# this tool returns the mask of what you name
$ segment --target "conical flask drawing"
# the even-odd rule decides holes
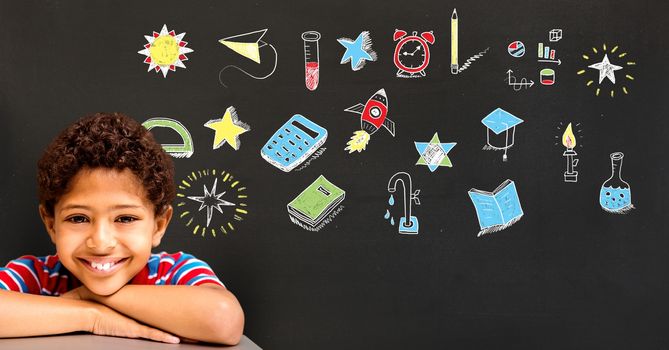
[[[621,172],[624,154],[621,152],[615,152],[610,155],[611,161],[611,176],[601,185],[599,201],[602,208],[608,212],[621,214],[625,213],[634,208],[634,207],[631,201],[631,189],[628,183],[623,180],[621,176]]]

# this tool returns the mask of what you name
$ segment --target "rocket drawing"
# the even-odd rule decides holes
[[[382,126],[388,130],[393,137],[395,136],[395,123],[387,117],[388,111],[388,100],[384,89],[380,89],[373,95],[369,98],[365,104],[359,103],[344,110],[361,115],[361,130],[356,131],[347,144],[346,150],[350,153],[356,151],[360,152],[365,149],[371,135],[375,133]]]

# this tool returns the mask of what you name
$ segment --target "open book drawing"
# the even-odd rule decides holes
[[[500,231],[512,225],[521,219],[524,214],[520,203],[515,184],[512,180],[507,179],[492,192],[484,191],[476,189],[471,189],[468,193],[475,207],[479,223],[481,230],[478,234],[478,236],[488,233]]]

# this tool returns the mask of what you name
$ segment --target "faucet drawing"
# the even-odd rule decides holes
[[[420,206],[420,201],[418,197],[420,192],[420,190],[413,191],[411,176],[405,172],[398,172],[391,177],[388,184],[388,192],[395,193],[397,189],[397,182],[401,183],[403,188],[403,193],[404,215],[400,220],[400,224],[398,225],[399,233],[406,234],[418,234],[419,225],[417,217],[411,215],[412,213],[411,207],[413,203]]]

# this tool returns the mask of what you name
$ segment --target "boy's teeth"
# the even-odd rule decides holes
[[[98,270],[105,271],[110,269],[115,263],[110,262],[102,264],[102,263],[91,262],[91,266],[96,269]]]

